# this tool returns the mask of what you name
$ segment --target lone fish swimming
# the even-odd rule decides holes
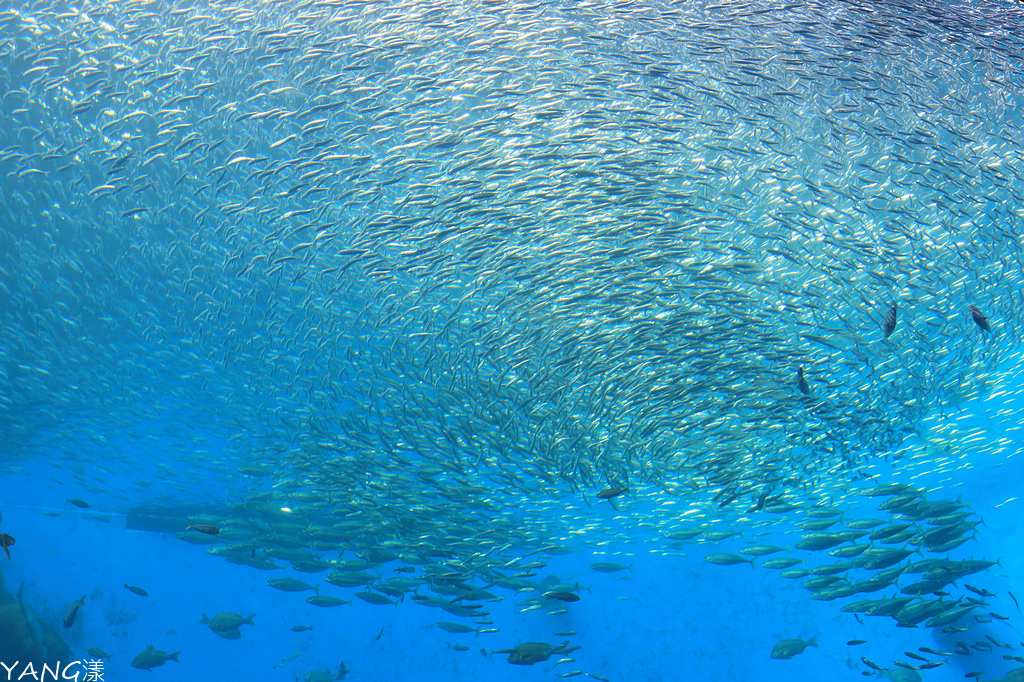
[[[809,646],[818,646],[816,635],[809,640],[795,639],[789,639],[783,640],[776,644],[771,653],[771,658],[776,659],[789,659],[803,652]]]

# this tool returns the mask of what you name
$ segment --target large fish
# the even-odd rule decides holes
[[[169,654],[150,645],[133,659],[131,663],[132,667],[147,670],[161,666],[168,661],[179,661],[178,657],[181,652],[174,652]]]
[[[85,595],[69,604],[65,611],[63,618],[63,624],[65,628],[70,628],[76,621],[78,613],[84,605]]]
[[[815,635],[810,640],[794,639],[790,639],[782,640],[773,647],[771,654],[771,658],[780,659],[789,659],[805,651],[807,647],[812,646],[818,647],[817,638]]]
[[[896,328],[897,322],[897,304],[893,303],[883,322],[883,333],[885,338],[888,339],[892,334]]]
[[[988,318],[984,315],[978,307],[971,305],[970,310],[971,317],[978,327],[985,331],[992,331]]]
[[[510,649],[496,650],[492,653],[508,653],[508,662],[517,665],[531,665],[548,660],[553,655],[565,652],[568,648],[568,640],[559,645],[552,645],[542,642],[527,642]]]

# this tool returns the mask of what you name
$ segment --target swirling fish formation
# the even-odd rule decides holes
[[[60,447],[72,422],[98,441],[143,420],[170,421],[181,412],[229,446],[203,463],[222,477],[245,477],[234,513],[192,521],[221,529],[219,553],[250,564],[287,560],[298,570],[332,570],[327,581],[363,587],[371,604],[399,600],[413,584],[349,576],[390,560],[421,567],[414,581],[440,594],[420,600],[463,616],[480,611],[461,600],[490,584],[517,589],[528,551],[559,551],[576,521],[542,513],[566,495],[610,504],[668,497],[698,508],[705,522],[774,510],[795,523],[824,486],[841,498],[867,466],[921,434],[923,418],[991,390],[993,372],[1018,347],[1021,291],[1020,13],[1002,4],[815,2],[587,2],[435,0],[187,3],[95,0],[81,3],[28,2],[0,13],[0,435],[23,448]],[[959,514],[912,490],[889,531],[934,551],[964,537],[967,516],[926,529],[923,521]],[[914,602],[967,568],[929,568]],[[854,562],[879,571],[895,550],[870,546]],[[912,619],[953,619],[949,601]],[[631,513],[670,527],[673,521],[634,503]],[[862,541],[863,531],[847,527],[835,544]],[[884,609],[905,624],[908,606]],[[360,554],[350,566],[338,550]]]

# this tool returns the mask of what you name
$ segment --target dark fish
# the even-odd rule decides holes
[[[210,535],[217,535],[220,531],[218,527],[210,524],[192,524],[187,526],[186,530],[193,530]]]
[[[609,500],[626,492],[626,488],[616,487],[610,487],[602,490],[596,494],[596,498]]]
[[[987,317],[983,315],[979,308],[971,304],[970,308],[970,312],[973,320],[982,330],[992,332],[991,327]]]
[[[280,578],[268,580],[268,585],[276,589],[288,592],[294,592],[312,590],[316,591],[315,587],[303,581],[292,578]]]
[[[617,511],[620,510],[615,503],[613,498],[619,496],[627,490],[619,487],[612,487],[604,489],[597,493],[596,497],[600,499],[607,500],[612,507]]]
[[[550,599],[555,599],[566,602],[575,602],[580,600],[580,597],[576,593],[565,591],[544,592],[543,596]]]
[[[65,628],[70,628],[75,622],[78,612],[84,605],[85,594],[81,598],[71,603],[67,608],[63,618],[63,624]]]
[[[370,604],[379,605],[394,605],[396,602],[382,594],[380,594],[367,590],[365,591],[356,592],[356,596]]]
[[[895,330],[897,322],[897,304],[893,303],[883,322],[883,330],[884,336],[887,340]]]
[[[133,593],[140,596],[148,596],[148,592],[144,589],[140,587],[129,585],[125,582],[124,587],[131,591]]]
[[[492,653],[509,653],[508,662],[517,665],[531,665],[548,660],[553,655],[559,653],[564,653],[567,642],[557,646],[553,646],[542,642],[527,642],[510,649],[500,650],[496,650]]]
[[[16,542],[15,538],[5,533],[0,533],[0,547],[2,547],[9,560],[11,558],[10,553],[8,548]]]
[[[79,499],[67,499],[66,501],[72,504],[77,507],[82,508],[88,508],[90,505],[83,500]]]
[[[810,389],[808,384],[804,376],[804,373],[802,367],[798,367],[797,376],[797,386],[801,393],[805,395],[810,395]]]
[[[716,552],[705,556],[705,560],[716,565],[735,565],[743,563],[749,563],[753,568],[755,557],[748,558],[727,552]]]
[[[991,634],[986,634],[986,638],[994,645],[1001,648],[1006,648],[1011,649],[1014,647],[1010,644],[1005,644],[1001,643],[994,638]]]
[[[175,652],[168,654],[161,650],[157,650],[152,646],[148,646],[146,650],[135,657],[130,665],[135,668],[147,670],[163,665],[166,661],[171,660],[178,662],[178,656],[181,652]]]
[[[241,637],[240,630],[240,626],[244,624],[254,625],[253,619],[255,614],[245,617],[233,612],[222,612],[209,619],[204,612],[200,624],[207,624],[210,629],[220,636],[226,639],[238,639]]]
[[[817,642],[817,637],[813,636],[810,640],[804,640],[796,638],[783,640],[776,644],[770,654],[771,658],[776,659],[790,659],[806,650],[807,646],[819,646]]]
[[[328,595],[314,595],[316,596],[307,597],[306,601],[311,604],[323,607],[334,607],[350,603],[350,601],[346,601],[339,598]]]
[[[862,640],[856,639],[855,640],[851,640],[847,642],[847,645],[853,646],[862,644],[866,642],[866,640]]]
[[[312,626],[304,625],[297,625],[290,628],[294,632],[299,632],[310,631],[313,629]]]

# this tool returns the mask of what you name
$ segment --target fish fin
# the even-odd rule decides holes
[[[180,651],[175,651],[177,652],[174,652],[168,656],[168,660],[172,660],[176,662],[180,662],[178,657],[180,653]]]
[[[817,637],[815,634],[807,643],[808,646],[812,646],[819,647],[819,645],[817,641]]]

